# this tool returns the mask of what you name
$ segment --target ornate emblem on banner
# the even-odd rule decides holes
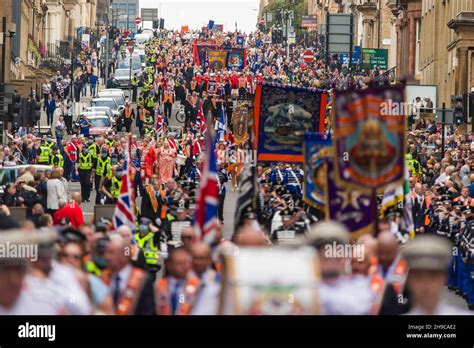
[[[248,130],[249,126],[249,116],[250,106],[248,102],[241,102],[243,103],[238,103],[237,107],[234,111],[232,117],[232,122],[233,126],[234,136],[238,144],[246,143],[249,138]]]
[[[392,110],[387,110],[383,105],[400,105],[404,100],[404,87],[371,88],[354,92],[336,92],[336,97],[334,102],[335,112],[334,126],[335,130],[335,146],[336,154],[335,159],[336,180],[344,182],[346,186],[365,191],[370,191],[391,184],[397,185],[403,182],[404,172],[405,116],[397,114],[392,114]]]
[[[330,139],[325,139],[323,133],[309,132],[304,134],[304,156],[305,160],[304,165],[305,178],[304,185],[304,201],[308,204],[323,211],[326,204],[327,196],[327,161],[330,154],[330,147],[332,143]]]

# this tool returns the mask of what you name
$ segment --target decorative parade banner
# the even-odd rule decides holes
[[[225,69],[226,65],[227,57],[227,53],[226,51],[216,50],[209,50],[207,53],[209,65],[210,69],[214,69],[221,70]]]
[[[325,208],[327,197],[327,163],[330,147],[332,143],[331,139],[326,139],[323,133],[308,132],[304,134],[304,169],[305,177],[303,189],[304,193],[304,201],[308,204],[324,212]]]
[[[303,162],[303,141],[305,132],[324,132],[326,101],[327,92],[310,88],[303,88],[263,83],[257,86],[254,104],[255,129],[258,157],[258,161],[289,162]]]
[[[319,313],[319,307],[317,284],[320,277],[320,272],[318,258],[314,250],[308,247],[298,248],[277,248],[239,248],[239,255],[234,254],[233,248],[226,251],[224,257],[223,282],[219,313],[227,315],[231,314],[236,315],[315,315]]]
[[[334,102],[335,112],[334,126],[336,155],[335,167],[337,180],[366,192],[392,184],[402,184],[404,177],[404,169],[405,117],[398,114],[401,109],[396,108],[387,110],[383,105],[399,106],[404,100],[404,87],[388,87],[386,88],[370,88],[358,91],[336,92],[336,98]]]
[[[249,129],[249,118],[250,104],[247,102],[243,102],[238,104],[232,115],[233,135],[238,144],[242,144],[246,143],[249,138],[248,127]]]
[[[241,70],[245,68],[246,64],[246,50],[242,48],[234,48],[229,50],[228,49],[227,62],[227,67],[231,69],[235,68]]]
[[[351,233],[351,238],[355,239],[363,234],[374,232],[374,225],[377,219],[376,201],[372,199],[372,195],[345,185],[336,179],[336,174],[334,168],[334,156],[333,149],[331,149],[328,157],[327,166],[327,194],[326,219],[340,222],[346,226]]]

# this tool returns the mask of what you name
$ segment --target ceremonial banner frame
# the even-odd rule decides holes
[[[263,82],[257,85],[254,101],[254,115],[255,125],[254,129],[257,147],[258,162],[304,162],[303,149],[304,131],[324,131],[325,123],[325,114],[327,95],[327,91],[311,88],[304,88],[288,86]],[[265,132],[265,123],[269,117],[269,108],[279,108],[278,115],[282,111],[288,115],[291,107],[294,111],[306,115],[310,114],[311,128],[302,130],[290,129],[290,135],[294,136],[291,144],[284,144],[280,145],[276,142],[271,140]],[[284,127],[291,126],[292,122],[287,122]],[[301,120],[303,117],[299,117],[300,123],[305,123]],[[288,111],[282,110],[288,107]],[[277,148],[273,151],[271,147]],[[274,92],[274,96],[269,95]],[[275,129],[275,134],[278,130],[279,129]],[[306,126],[308,118],[306,117]],[[299,141],[294,138],[300,138]],[[279,139],[283,139],[282,135]],[[286,116],[287,121],[290,121]],[[267,130],[272,129],[267,127]]]
[[[391,185],[402,185],[404,178],[406,119],[404,115],[382,115],[382,106],[390,100],[392,105],[402,105],[404,98],[404,86],[379,87],[369,88],[363,90],[342,92],[337,91],[333,105],[334,113],[333,123],[335,139],[334,138],[335,158],[334,166],[336,174],[335,178],[340,184],[356,190],[361,190],[366,193],[371,193],[375,190]]]
[[[317,284],[320,280],[320,272],[319,259],[315,250],[309,247],[296,248],[286,247],[277,247],[273,248],[239,248],[237,255],[232,248],[224,253],[223,286],[220,297],[219,314],[248,315],[316,315],[320,313],[319,295],[317,289]]]

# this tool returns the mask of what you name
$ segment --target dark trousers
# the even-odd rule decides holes
[[[53,121],[53,114],[52,112],[48,112],[46,113],[47,119],[47,124],[48,126],[52,125]]]
[[[99,194],[100,181],[102,177],[98,175],[95,175],[95,183],[96,195],[95,204],[98,205],[100,204],[100,192]]]
[[[127,119],[128,118],[124,118],[124,123],[126,130],[127,133],[130,133],[131,126],[132,122],[131,118]]]
[[[221,222],[225,221],[224,220],[223,216],[224,204],[226,193],[224,192],[219,194],[218,211],[218,217]]]
[[[86,201],[90,199],[91,186],[90,181],[91,170],[83,170],[79,169],[79,180],[80,182],[82,199]]]
[[[169,119],[171,118],[172,110],[172,103],[168,102],[164,104],[164,113],[165,117]]]
[[[135,102],[136,102],[137,96],[137,86],[133,86],[132,91],[132,101]]]

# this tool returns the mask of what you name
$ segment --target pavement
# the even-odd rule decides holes
[[[228,184],[226,198],[224,206],[224,229],[223,227],[224,238],[229,239],[231,238],[233,233],[234,217],[236,206],[236,202],[238,198],[238,192],[230,190],[232,185]],[[84,217],[86,221],[93,218],[92,217],[94,210],[94,203],[96,194],[94,189],[91,193],[90,202],[84,202],[82,206]],[[79,112],[88,106],[92,98],[89,94],[88,96],[82,97],[79,103],[74,102],[73,107],[74,111],[73,120],[75,120]],[[170,120],[170,126],[177,127],[181,125],[175,118],[175,115],[179,108],[179,103],[175,103],[172,112],[172,117]],[[80,192],[80,186],[79,182],[69,182],[68,187],[68,192],[69,196],[74,192]],[[40,122],[41,127],[47,126],[46,115],[43,111]],[[131,133],[138,135],[138,129],[133,122],[132,125]],[[56,114],[53,120],[53,125],[56,124],[58,116]],[[139,207],[141,203],[141,198],[139,196],[136,203]],[[99,91],[106,88],[102,85],[99,86]],[[125,93],[128,97],[128,90],[124,90]]]

